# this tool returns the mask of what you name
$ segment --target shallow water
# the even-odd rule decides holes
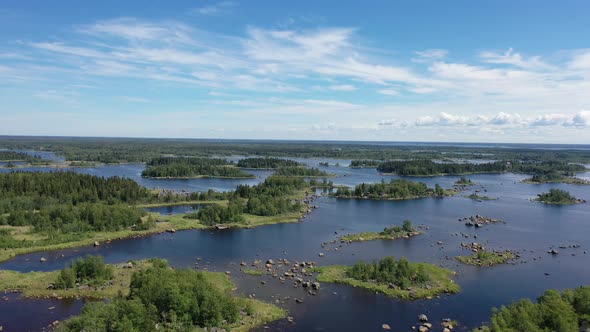
[[[173,234],[165,233],[137,239],[119,240],[106,245],[23,255],[0,264],[0,268],[22,271],[62,269],[72,258],[88,254],[100,254],[110,263],[153,257],[163,257],[176,267],[193,267],[197,257],[203,258],[199,267],[219,271],[232,271],[232,279],[239,285],[239,292],[270,301],[278,300],[295,318],[295,324],[282,321],[271,324],[271,329],[294,331],[325,330],[355,331],[362,330],[380,330],[383,323],[391,325],[394,330],[405,330],[415,323],[417,314],[426,313],[435,325],[445,316],[460,321],[466,331],[487,320],[492,307],[502,305],[523,297],[534,299],[548,288],[568,288],[590,283],[590,243],[590,204],[567,206],[550,206],[530,201],[538,194],[552,188],[566,189],[579,198],[590,200],[590,186],[555,184],[531,185],[518,182],[527,176],[510,174],[469,175],[477,184],[454,198],[397,201],[341,200],[325,197],[316,201],[317,208],[301,223],[272,225],[251,229],[215,231],[184,231]],[[335,264],[352,264],[358,260],[371,261],[388,255],[442,265],[457,271],[456,280],[462,288],[461,294],[443,296],[434,300],[402,301],[341,285],[323,284],[318,296],[308,296],[300,290],[271,278],[263,287],[259,280],[270,278],[247,276],[239,271],[239,262],[284,257],[294,260],[313,260],[322,265]],[[423,235],[408,240],[363,242],[349,245],[329,244],[322,248],[322,244],[336,239],[341,234],[380,230],[392,224],[400,224],[405,219],[429,228]],[[453,257],[470,253],[460,248],[460,242],[480,242],[490,249],[509,249],[519,251],[523,257],[514,265],[480,268],[459,264]],[[389,181],[393,176],[383,176],[371,169],[353,169],[329,166],[327,170],[340,176],[332,180],[338,184],[352,185],[363,182]],[[78,170],[104,176],[138,174],[144,165],[123,165]],[[489,225],[481,228],[467,228],[458,218],[479,214],[504,220],[506,224]],[[213,179],[151,181],[188,191],[211,185]],[[459,176],[412,178],[432,186],[436,183],[449,188]],[[464,197],[480,189],[479,194],[499,198],[491,201],[478,202]],[[578,244],[580,248],[558,249],[561,254],[554,256],[547,254],[548,248]],[[10,314],[0,309],[0,323],[13,320]],[[21,306],[35,308],[36,301],[25,301]],[[304,297],[304,304],[295,304],[293,297]],[[45,326],[48,321],[39,319],[37,327]],[[41,257],[47,258],[47,262],[39,263]],[[25,330],[34,324],[28,321]],[[317,257],[321,251],[326,257]]]

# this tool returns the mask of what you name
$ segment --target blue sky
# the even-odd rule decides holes
[[[0,135],[38,135],[360,140],[590,143],[590,2],[586,1],[227,1],[20,1],[2,1],[0,16]]]

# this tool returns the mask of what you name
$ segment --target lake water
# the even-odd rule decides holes
[[[193,267],[197,257],[202,258],[200,267],[217,271],[231,271],[239,293],[250,294],[255,293],[257,298],[278,303],[289,310],[296,322],[279,321],[270,325],[270,330],[301,331],[340,331],[381,331],[381,324],[387,323],[395,330],[408,330],[415,323],[417,314],[426,313],[435,326],[445,317],[459,320],[465,332],[487,320],[492,308],[524,297],[533,299],[549,288],[564,289],[590,283],[590,233],[590,204],[567,206],[547,206],[529,200],[551,188],[564,188],[577,197],[590,200],[590,187],[564,184],[531,185],[518,182],[526,176],[511,174],[488,174],[469,176],[477,185],[452,198],[396,201],[342,200],[324,197],[314,203],[319,206],[301,223],[272,225],[251,229],[215,231],[182,231],[174,234],[166,233],[135,239],[121,240],[95,247],[90,246],[73,249],[22,255],[0,264],[0,269],[23,271],[60,269],[74,258],[89,254],[100,254],[110,263],[161,256],[177,267]],[[441,265],[457,271],[456,281],[462,288],[461,294],[441,296],[432,300],[404,301],[390,298],[347,286],[324,283],[317,296],[308,296],[300,289],[267,276],[259,277],[245,275],[239,271],[241,261],[286,257],[292,260],[313,260],[322,265],[337,264],[352,264],[359,260],[371,261],[388,255]],[[257,183],[271,172],[257,172],[257,179],[239,180],[196,179],[192,180],[149,180],[139,177],[143,165],[122,165],[79,169],[75,171],[104,176],[128,176],[147,186],[190,191],[213,187],[219,190],[229,190],[239,183]],[[62,304],[58,301],[50,305],[39,301],[10,299],[9,303],[29,312],[34,318],[21,323],[15,322],[13,310],[0,310],[0,325],[16,327],[16,330],[37,330],[56,319],[62,319],[78,311],[81,302]],[[349,245],[330,244],[321,246],[343,234],[380,230],[393,224],[400,224],[405,219],[429,228],[423,235],[408,240],[363,242]],[[470,254],[459,245],[473,241],[482,243],[489,249],[509,249],[519,251],[523,256],[516,263],[488,268],[465,266],[454,260],[454,256]],[[338,184],[352,185],[363,182],[389,181],[393,176],[382,176],[372,169],[353,169],[331,166],[324,169],[339,176],[332,181]],[[469,228],[457,219],[477,214],[505,220],[506,224],[489,225],[481,228]],[[432,186],[436,183],[449,188],[459,177],[450,176],[412,179],[423,181]],[[480,189],[479,194],[499,198],[491,201],[478,202],[464,197]],[[576,244],[581,248],[558,249],[561,254],[553,256],[547,253],[548,248]],[[55,305],[61,315],[49,315],[46,310]],[[305,162],[315,166],[321,161],[338,162],[324,159],[312,159]],[[304,298],[304,304],[295,304],[293,297]],[[41,256],[47,258],[47,262],[40,263]],[[580,176],[589,178],[589,172]],[[268,282],[261,286],[261,279]]]
[[[147,212],[158,213],[162,215],[173,215],[178,214],[195,212],[210,204],[183,204],[181,205],[177,205],[161,206],[144,208]]]

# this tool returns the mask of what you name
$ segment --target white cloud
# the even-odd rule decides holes
[[[539,56],[534,56],[526,60],[520,53],[514,53],[513,49],[509,48],[506,52],[502,53],[493,52],[489,51],[481,52],[480,57],[483,61],[487,63],[498,64],[506,64],[524,68],[538,68],[549,69],[552,67],[547,64],[543,62]]]
[[[328,87],[330,90],[337,91],[354,91],[358,89],[355,86],[351,85],[343,84],[345,85],[332,85]]]
[[[412,61],[417,62],[429,62],[435,60],[439,60],[444,58],[448,55],[448,51],[443,49],[429,49],[421,51],[416,51],[417,58],[413,58]]]
[[[228,1],[224,1],[216,4],[202,7],[191,10],[191,13],[195,13],[203,15],[214,15],[226,10],[230,7],[234,6],[234,2]]]
[[[399,92],[393,89],[383,89],[376,91],[380,94],[391,96],[395,96],[399,94]]]

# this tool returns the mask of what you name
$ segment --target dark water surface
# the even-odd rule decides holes
[[[529,201],[538,194],[552,188],[566,189],[579,198],[590,200],[590,187],[564,184],[534,185],[518,183],[526,176],[511,174],[469,176],[477,184],[454,198],[398,201],[339,200],[325,197],[317,200],[317,208],[301,223],[272,225],[251,229],[215,231],[186,231],[162,234],[136,239],[114,241],[107,245],[22,255],[0,264],[0,268],[22,271],[62,269],[71,259],[88,254],[100,254],[110,263],[161,256],[177,267],[193,267],[197,257],[202,258],[200,267],[218,271],[232,271],[232,280],[238,284],[238,293],[255,294],[258,298],[278,303],[287,308],[295,319],[294,325],[282,320],[271,325],[270,330],[303,331],[379,331],[383,322],[391,325],[393,330],[407,330],[415,323],[417,314],[426,313],[435,326],[445,317],[458,320],[465,330],[478,326],[488,318],[492,307],[502,305],[523,297],[534,299],[549,287],[560,289],[590,284],[590,228],[590,203],[568,206],[549,206]],[[462,288],[461,294],[441,296],[432,300],[401,301],[343,285],[323,284],[318,295],[312,296],[268,276],[258,277],[244,275],[239,270],[239,262],[284,257],[293,260],[313,260],[322,265],[337,264],[352,264],[361,259],[367,261],[381,258],[388,255],[442,265],[457,271],[456,281]],[[48,316],[47,307],[56,306],[64,318],[79,310],[80,303],[47,305],[44,301],[11,299],[8,303],[0,303],[0,325],[15,327],[19,330],[39,329],[58,317]],[[349,245],[329,244],[322,248],[322,243],[333,241],[341,234],[380,230],[392,224],[400,224],[405,219],[429,228],[423,235],[408,240],[363,242]],[[513,265],[504,265],[491,268],[478,268],[459,264],[453,257],[470,253],[460,248],[460,242],[480,242],[490,249],[509,249],[519,251],[523,257]],[[158,187],[192,191],[216,185],[215,179],[176,180],[144,180],[138,177],[143,165],[120,165],[75,170],[103,176],[117,175],[132,177],[144,185],[156,181]],[[331,166],[325,169],[340,176],[332,180],[339,184],[353,185],[362,182],[388,181],[392,176],[383,176],[371,169],[352,169]],[[458,218],[479,214],[504,220],[507,224],[495,224],[476,229],[466,227]],[[449,188],[459,177],[449,176],[416,179],[431,185],[437,183]],[[480,193],[498,200],[480,202],[465,198],[476,189]],[[33,319],[16,321],[14,312],[17,302],[20,309],[30,312]],[[547,255],[548,248],[574,244],[581,247],[561,249],[558,256]],[[218,180],[217,188],[228,188],[245,180],[228,183]],[[260,172],[251,184],[261,180],[271,172]],[[304,298],[304,304],[295,304],[293,297]],[[307,160],[312,165],[327,159]],[[47,258],[47,262],[40,263],[41,256]],[[321,251],[326,257],[317,256]],[[268,281],[262,286],[261,279]],[[589,173],[580,176],[588,178]]]

